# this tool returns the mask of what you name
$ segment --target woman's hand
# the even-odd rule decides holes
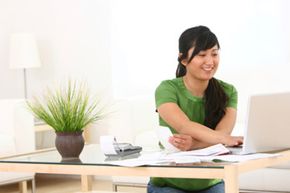
[[[187,151],[192,149],[194,142],[194,140],[191,136],[182,134],[174,134],[173,136],[169,138],[169,142],[177,148],[181,150],[182,151]]]
[[[225,139],[223,144],[229,146],[238,146],[243,144],[243,137],[241,136],[231,136],[227,135],[226,137],[225,135]]]

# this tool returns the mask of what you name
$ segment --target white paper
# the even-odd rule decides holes
[[[107,162],[110,164],[114,165],[118,165],[128,167],[135,167],[145,165],[159,165],[173,162],[178,163],[194,163],[218,161],[223,162],[223,161],[228,162],[241,162],[251,160],[264,158],[271,157],[276,157],[280,155],[278,154],[262,154],[238,155],[231,155],[209,156],[177,156],[173,157],[163,152],[158,152],[160,153],[147,154],[142,156],[138,158],[125,160]]]
[[[201,161],[201,159],[197,156],[184,156],[186,157],[182,156],[184,157],[177,157],[172,160],[177,164],[190,163],[200,163]]]
[[[100,136],[100,146],[101,150],[104,154],[113,155],[117,155],[117,153],[114,147],[114,143],[116,143],[116,141],[115,137],[110,135],[105,135],[107,136]]]
[[[264,158],[271,157],[275,157],[279,156],[279,154],[275,154],[259,153],[255,153],[257,154],[241,155],[234,155],[228,154],[230,155],[211,156],[201,157],[202,161],[219,161],[236,162],[240,162],[252,160]]]
[[[189,156],[183,157],[185,156],[179,157],[172,157],[168,156],[168,154],[163,151],[162,152],[148,153],[143,154],[139,157],[138,158],[115,161],[111,161],[107,163],[114,165],[118,165],[128,167],[135,167],[145,165],[159,165],[169,163],[200,163],[201,161],[198,157],[194,156]]]
[[[159,163],[166,162],[168,161],[163,161],[159,160],[161,161],[154,160],[156,161],[150,160],[140,160],[135,158],[135,159],[122,160],[118,161],[113,161],[109,162],[109,164],[122,166],[129,167],[134,167],[146,165],[155,165]]]
[[[228,153],[229,151],[225,146],[221,144],[217,144],[209,147],[197,150],[189,151],[181,151],[173,153],[168,153],[168,151],[163,151],[151,153],[147,153],[143,152],[140,157],[134,159],[130,159],[117,161],[112,161],[108,163],[115,165],[119,165],[129,167],[133,167],[145,165],[155,165],[169,163],[173,162],[176,163],[198,163],[202,161],[211,161],[214,159],[221,159],[214,156],[217,155]]]
[[[220,144],[215,144],[217,145],[213,145],[206,148],[196,150],[186,151],[179,152],[175,153],[172,153],[171,156],[203,156],[207,156],[220,155],[225,154],[230,152],[224,145]]]

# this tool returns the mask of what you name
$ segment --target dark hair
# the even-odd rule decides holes
[[[183,77],[186,73],[186,67],[180,62],[188,57],[188,51],[193,47],[195,47],[189,59],[189,62],[200,52],[211,48],[217,45],[219,49],[220,47],[218,40],[215,34],[210,31],[210,29],[204,26],[195,26],[197,27],[190,28],[184,31],[181,35],[179,39],[179,53],[181,53],[178,58],[178,66],[176,72],[176,77]],[[204,122],[205,126],[210,127],[208,128],[214,129],[225,114],[225,111],[228,100],[228,97],[219,82],[214,78],[209,80],[208,88],[205,91],[205,97],[204,95],[205,103],[205,118]]]

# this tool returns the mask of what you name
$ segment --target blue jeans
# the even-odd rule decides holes
[[[219,183],[207,189],[199,191],[186,191],[173,188],[169,187],[161,187],[155,186],[149,182],[148,186],[147,187],[147,193],[223,193],[225,192],[224,187],[224,182]]]

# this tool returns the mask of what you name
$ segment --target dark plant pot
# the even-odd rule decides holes
[[[56,148],[62,157],[62,160],[69,160],[79,158],[79,156],[83,149],[84,145],[84,139],[82,134],[82,130],[81,132],[56,132],[56,136],[55,143]]]

